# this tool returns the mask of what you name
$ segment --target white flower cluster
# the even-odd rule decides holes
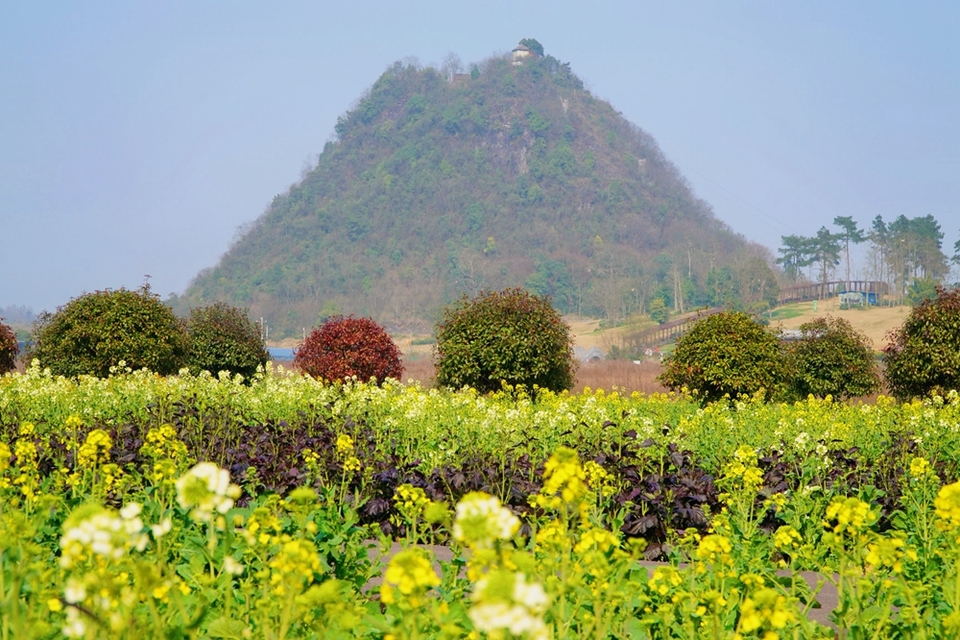
[[[510,540],[520,527],[519,518],[507,508],[503,506],[498,498],[482,492],[471,492],[463,497],[456,507],[456,513],[453,529],[453,535],[456,540],[475,548],[490,548],[496,540]]]
[[[212,522],[215,513],[222,515],[227,513],[233,506],[234,500],[240,496],[240,487],[230,482],[229,472],[210,462],[200,462],[176,481],[177,499],[181,507],[190,510],[191,517],[200,522]]]
[[[512,590],[508,581],[505,585],[503,575],[482,578],[477,582],[472,598],[474,605],[468,613],[477,630],[491,634],[504,631],[516,636],[526,635],[530,638],[539,640],[548,638],[548,630],[541,616],[549,603],[548,597],[541,585],[527,582],[523,573],[517,573],[512,576]]]
[[[62,552],[60,562],[63,567],[68,569],[78,563],[95,556],[110,560],[122,558],[131,547],[141,551],[145,548],[148,540],[143,531],[144,526],[140,517],[141,507],[138,503],[128,503],[118,514],[111,510],[101,509],[75,521],[68,520],[68,526],[60,542]]]

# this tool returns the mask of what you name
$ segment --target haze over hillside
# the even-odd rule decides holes
[[[518,285],[551,296],[560,310],[618,319],[629,313],[664,309],[680,311],[703,305],[731,304],[757,307],[775,299],[777,286],[769,251],[744,239],[714,217],[709,205],[696,197],[650,135],[623,118],[611,105],[591,95],[567,65],[544,53],[536,41],[526,41],[533,53],[518,61],[511,54],[466,67],[451,57],[440,70],[400,62],[392,65],[336,124],[337,140],[327,143],[315,166],[241,235],[216,266],[202,272],[174,305],[180,309],[219,300],[250,307],[253,316],[266,318],[274,336],[297,335],[321,316],[340,312],[368,315],[396,327],[429,327],[442,304],[482,289]]]

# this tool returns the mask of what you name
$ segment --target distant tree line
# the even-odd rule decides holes
[[[863,229],[849,216],[837,216],[833,222],[836,231],[822,226],[814,236],[787,235],[781,237],[780,257],[776,260],[790,281],[795,282],[806,280],[825,283],[836,278],[838,268],[847,284],[853,279],[878,281],[888,284],[892,302],[899,304],[906,302],[913,304],[935,295],[937,285],[944,283],[950,274],[951,264],[960,266],[960,239],[954,244],[952,257],[945,254],[943,244],[944,234],[938,221],[931,215],[912,218],[901,215],[887,224],[878,214],[868,229]],[[851,262],[851,245],[870,244],[858,277],[853,277]]]

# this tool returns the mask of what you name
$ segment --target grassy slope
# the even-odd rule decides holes
[[[873,342],[873,349],[879,351],[887,344],[886,334],[901,325],[909,313],[911,308],[907,306],[889,307],[871,307],[863,310],[859,309],[840,310],[838,302],[834,300],[827,300],[818,302],[817,312],[813,312],[813,302],[803,302],[783,307],[788,313],[784,315],[793,315],[792,311],[800,314],[780,321],[775,320],[772,324],[781,326],[785,329],[798,329],[800,325],[817,317],[830,316],[842,318],[850,322],[854,328],[866,334]]]

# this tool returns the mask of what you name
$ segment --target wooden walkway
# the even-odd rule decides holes
[[[714,307],[688,314],[684,316],[655,327],[624,336],[623,340],[625,347],[638,351],[670,342],[688,331],[694,323],[701,319],[725,311],[724,307]]]
[[[778,304],[783,304],[805,300],[824,299],[836,296],[843,292],[886,295],[889,288],[888,284],[879,281],[855,280],[845,281],[832,281],[824,283],[807,284],[781,288],[778,299]]]

